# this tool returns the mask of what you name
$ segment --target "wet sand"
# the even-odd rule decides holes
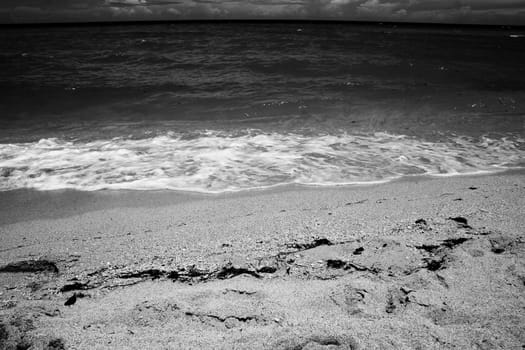
[[[322,188],[287,187],[217,196],[162,192],[104,191],[95,193],[14,191],[0,195],[0,322],[0,348],[10,349],[19,346],[54,349],[120,348],[235,349],[521,349],[525,342],[525,215],[525,172],[515,171],[495,175],[440,178],[416,178],[374,186]]]

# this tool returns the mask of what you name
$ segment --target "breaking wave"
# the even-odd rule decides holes
[[[125,189],[146,190],[165,189],[214,193],[261,188],[283,184],[325,185],[354,184],[384,182],[405,176],[418,175],[430,175],[447,176],[496,171],[525,166],[525,140],[521,138],[474,138],[455,136],[432,142],[406,136],[383,133],[362,134],[312,135],[269,133],[256,130],[247,130],[233,134],[217,131],[205,131],[189,135],[172,133],[145,139],[118,138],[85,142],[68,141],[54,138],[44,139],[37,142],[0,145],[0,187],[2,191],[26,188],[41,190],[72,189],[87,191],[106,189]]]

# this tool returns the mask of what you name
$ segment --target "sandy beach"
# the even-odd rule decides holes
[[[281,350],[344,349],[350,350],[497,349],[525,350],[525,79],[525,0],[430,1],[416,0],[228,1],[116,0],[70,1],[15,0],[0,2],[0,129],[0,350],[170,349]]]
[[[525,215],[525,179],[523,171],[512,171],[501,174],[436,178],[414,178],[380,185],[315,188],[285,187],[221,195],[200,195],[161,191],[36,192],[30,190],[5,192],[0,195],[0,349],[459,349],[522,349],[525,345]]]

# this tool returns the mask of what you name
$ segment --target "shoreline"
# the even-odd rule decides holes
[[[460,177],[405,179],[380,185],[325,188],[283,188],[224,195],[186,196],[169,192],[140,191],[103,193],[75,192],[51,193],[31,191],[0,197],[1,205],[12,205],[2,212],[0,263],[0,321],[11,344],[29,343],[38,348],[53,343],[56,349],[83,348],[131,349],[168,347],[190,349],[311,349],[315,348],[358,349],[439,349],[459,347],[465,349],[503,349],[520,347],[525,341],[521,328],[525,321],[525,238],[524,233],[525,179],[523,170],[487,175]]]
[[[216,193],[163,189],[147,190],[125,189],[108,189],[92,191],[84,191],[73,189],[50,190],[20,189],[0,192],[0,205],[3,209],[0,213],[0,226],[22,220],[42,218],[59,218],[65,216],[76,215],[86,212],[122,206],[127,207],[146,207],[167,206],[184,202],[231,198],[239,198],[295,191],[327,191],[359,189],[393,185],[408,182],[433,181],[443,179],[488,177],[493,176],[500,176],[525,175],[525,168],[512,168],[498,171],[448,175],[441,176],[435,175],[422,175],[404,176],[390,180],[366,183],[325,185],[279,184],[267,187]],[[73,202],[76,207],[70,211],[65,208],[56,208],[60,204],[66,205]],[[43,206],[41,202],[55,204],[50,207]],[[25,217],[20,219],[17,214],[22,212]]]

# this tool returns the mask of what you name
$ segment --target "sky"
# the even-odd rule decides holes
[[[76,22],[142,20],[230,19],[300,19],[394,21],[452,23],[509,24],[525,25],[525,0],[0,0],[0,23],[27,22]]]

